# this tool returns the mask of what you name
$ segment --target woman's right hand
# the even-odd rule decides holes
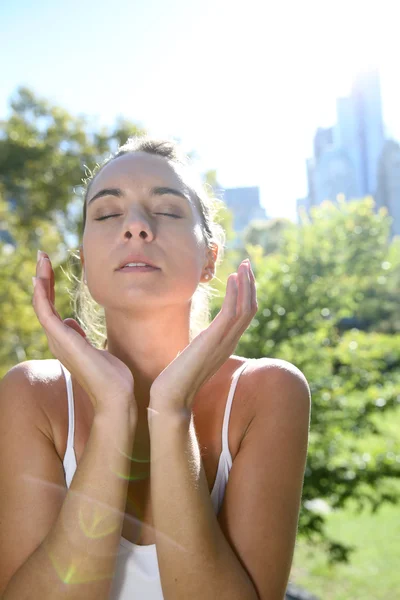
[[[84,332],[77,322],[71,318],[62,320],[54,305],[55,300],[54,275],[50,259],[46,253],[40,252],[42,260],[37,263],[36,270],[36,285],[34,289],[32,302],[36,315],[46,334],[50,351],[67,369],[76,379],[89,396],[96,412],[101,412],[104,408],[111,409],[121,402],[133,409],[133,415],[137,418],[137,408],[134,396],[134,380],[131,372],[125,364],[106,350],[97,349],[88,341]]]

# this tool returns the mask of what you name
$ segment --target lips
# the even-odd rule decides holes
[[[123,268],[129,263],[144,263],[149,266],[158,269],[158,267],[150,260],[147,257],[138,255],[131,255],[122,260],[117,270],[119,270]]]
[[[156,269],[157,267],[152,266],[154,265],[146,264],[139,264],[133,265],[128,263],[128,264],[125,265],[119,268],[121,269],[118,270],[121,270],[129,268],[149,268]],[[137,261],[131,261],[132,263]],[[145,261],[139,261],[142,263]]]
[[[160,270],[160,269],[150,266],[136,266],[134,267],[130,266],[126,266],[118,270],[123,271],[129,273],[151,272],[153,272],[156,270]]]

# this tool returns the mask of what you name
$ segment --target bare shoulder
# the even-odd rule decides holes
[[[28,360],[17,364],[8,371],[4,377],[8,377],[12,375],[16,377],[20,377],[21,381],[25,380],[33,387],[42,384],[50,384],[59,379],[62,374],[59,361],[55,359],[44,359],[40,360]]]
[[[15,391],[12,402],[18,404],[18,408],[25,409],[31,418],[37,418],[37,425],[49,439],[54,440],[50,403],[60,392],[60,384],[63,377],[61,370],[59,361],[55,359],[45,359],[43,360],[29,360],[19,363],[10,369],[4,376],[1,381],[2,388],[8,387]],[[0,410],[1,412],[3,402],[10,402],[10,394],[0,394]]]
[[[249,361],[249,365],[245,368],[245,372],[247,381],[247,394],[251,396],[254,412],[254,416],[259,410],[264,411],[271,407],[275,403],[284,404],[283,397],[293,399],[297,398],[306,406],[311,404],[311,394],[309,384],[305,375],[297,366],[290,362],[282,359],[266,357],[261,357]],[[245,362],[244,358],[235,356],[234,359],[239,358]]]
[[[274,358],[266,357],[256,358],[254,362],[255,364],[255,369],[258,373],[261,372],[268,372],[269,375],[279,376],[283,374],[292,374],[293,377],[297,377],[306,381],[306,377],[300,369],[292,363],[283,359]]]

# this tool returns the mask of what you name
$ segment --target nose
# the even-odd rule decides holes
[[[124,223],[124,235],[130,237],[141,237],[153,239],[154,233],[152,229],[152,225],[148,217],[144,212],[144,211],[137,208],[133,208],[128,214]]]

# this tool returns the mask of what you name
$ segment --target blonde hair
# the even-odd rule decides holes
[[[182,153],[174,140],[157,139],[146,136],[130,137],[125,144],[119,147],[117,151],[104,160],[101,165],[97,163],[92,171],[86,168],[88,177],[82,180],[84,184],[84,190],[82,222],[80,229],[80,235],[82,239],[86,221],[86,203],[90,186],[95,177],[104,166],[110,162],[125,154],[136,152],[145,152],[149,154],[163,157],[177,170],[184,181],[199,211],[201,218],[201,227],[207,248],[217,245],[218,251],[216,266],[222,262],[225,248],[226,236],[224,229],[215,219],[224,203],[213,195],[209,195],[199,176],[194,171],[187,156]],[[96,347],[107,348],[107,339],[104,309],[92,297],[83,280],[82,273],[79,279],[70,272],[77,284],[75,290],[69,294],[72,301],[75,316],[91,343]],[[209,284],[199,282],[198,286],[191,300],[190,323],[190,341],[210,324],[210,299],[217,294],[215,289]],[[80,263],[80,258],[79,254],[72,252],[72,256]]]

